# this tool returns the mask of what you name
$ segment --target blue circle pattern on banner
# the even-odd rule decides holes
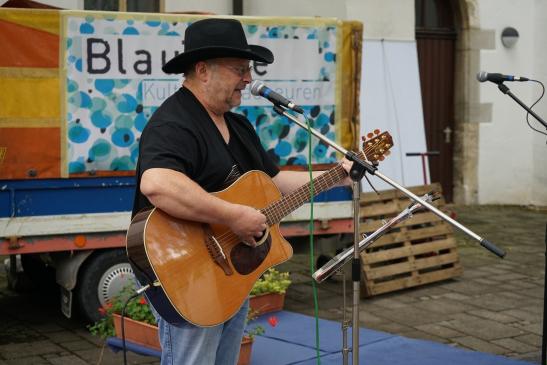
[[[66,136],[70,151],[68,165],[70,173],[98,170],[133,170],[136,166],[138,155],[138,144],[140,135],[157,106],[147,106],[143,104],[143,78],[135,79],[112,78],[96,76],[84,78],[70,76],[82,74],[85,65],[83,61],[84,40],[90,36],[101,35],[181,36],[190,22],[176,22],[160,20],[119,19],[116,14],[92,14],[84,17],[70,16],[67,26],[71,34],[78,34],[82,37],[67,38],[65,43],[67,75],[66,86],[67,103],[66,118]],[[274,112],[272,106],[240,106],[233,111],[246,115],[255,128],[265,149],[282,165],[286,164],[307,165],[309,145],[307,132]],[[300,39],[317,40],[317,51],[323,62],[315,81],[332,81],[336,65],[336,27],[326,26],[265,25],[243,24],[247,36],[264,39]],[[305,112],[313,117],[313,127],[330,138],[336,137],[333,122],[334,105],[303,105]],[[316,137],[312,137],[312,159],[314,163],[331,163],[336,161],[336,153],[320,143]],[[111,67],[118,67],[115,56],[111,61]],[[110,52],[113,56],[117,51],[113,42]]]

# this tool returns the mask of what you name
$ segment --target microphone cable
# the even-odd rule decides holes
[[[305,113],[303,113],[306,123],[308,134],[308,170],[310,181],[310,218],[309,227],[310,235],[309,233],[310,255],[310,276],[315,272],[314,236],[314,198],[315,192],[313,180],[312,157],[312,140],[311,123],[312,119]],[[319,337],[318,296],[316,282],[311,278],[314,304],[315,326],[315,343],[317,364],[320,365],[321,362],[320,357],[320,335]]]
[[[122,308],[121,317],[121,332],[122,338],[123,360],[123,365],[127,365],[127,353],[125,335],[125,330],[124,321],[126,309],[130,301],[136,298],[140,295],[145,291],[151,287],[151,286],[152,285],[148,284],[136,290],[135,293],[130,296],[125,302]]]
[[[530,79],[529,81],[535,82],[539,84],[542,88],[542,92],[538,99],[530,106],[530,109],[532,109],[543,97],[545,93],[545,88],[544,84],[540,81],[538,80]],[[544,132],[539,130],[532,126],[530,122],[529,117],[530,113],[528,111],[526,114],[526,121],[529,127],[533,130],[539,133],[547,136],[547,133]]]

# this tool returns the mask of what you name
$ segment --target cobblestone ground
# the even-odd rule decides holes
[[[477,207],[453,207],[459,222],[507,251],[507,257],[501,260],[461,233],[456,231],[460,258],[464,271],[463,275],[455,279],[360,300],[360,323],[368,328],[414,338],[426,339],[451,345],[540,363],[541,355],[545,253],[545,239],[547,211],[510,206],[481,206]],[[82,321],[77,319],[67,319],[60,313],[56,288],[44,288],[23,294],[15,293],[7,289],[5,274],[0,269],[0,364],[122,364],[122,353],[115,354],[103,345],[101,340],[90,335]],[[306,246],[295,247],[295,257],[289,262],[281,265],[280,270],[290,270],[293,282],[287,294],[285,309],[313,315],[312,288],[309,273],[309,260]],[[339,321],[342,316],[341,280],[337,277],[319,285],[319,317]],[[157,359],[128,353],[128,364],[157,364]]]
[[[464,269],[463,275],[455,279],[385,294],[360,301],[360,321],[362,326],[408,337],[429,340],[469,349],[540,363],[541,357],[545,255],[545,239],[547,219],[547,211],[510,206],[474,206],[470,207],[452,207],[458,222],[507,251],[506,259],[500,259],[479,245],[476,241],[459,231],[455,231],[461,263]],[[280,268],[291,271],[295,283],[289,288],[286,309],[309,314],[314,314],[311,299],[312,287],[309,280],[309,258],[305,251],[295,254],[295,258]],[[319,317],[335,320],[342,319],[342,280],[335,276],[333,280],[318,285]],[[350,276],[348,276],[348,303],[352,303]]]

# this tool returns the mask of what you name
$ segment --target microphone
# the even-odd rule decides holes
[[[477,73],[477,80],[480,82],[490,81],[496,83],[501,83],[505,81],[529,81],[529,79],[524,77],[518,77],[510,75],[505,75],[498,73],[488,73],[484,71],[480,71],[482,72]]]
[[[302,108],[291,101],[287,99],[278,93],[269,88],[260,81],[255,79],[251,84],[251,94],[257,96],[261,96],[267,99],[276,105],[280,105],[292,110],[298,113],[303,114],[304,112]]]

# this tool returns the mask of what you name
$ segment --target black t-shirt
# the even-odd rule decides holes
[[[230,112],[224,114],[230,133],[230,139],[227,145],[220,132],[202,105],[188,88],[182,87],[158,108],[142,132],[139,145],[139,158],[136,171],[137,185],[133,209],[133,216],[141,210],[153,206],[139,190],[142,173],[150,168],[166,168],[182,172],[209,192],[219,191],[227,187],[241,174],[251,170],[260,170],[273,177],[280,171],[263,148],[253,127],[244,116]]]

